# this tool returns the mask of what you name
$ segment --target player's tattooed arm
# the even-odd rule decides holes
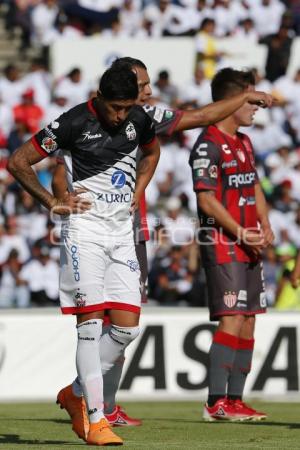
[[[34,147],[31,141],[28,141],[16,150],[9,159],[7,169],[24,188],[28,192],[48,209],[50,209],[54,201],[54,197],[41,185],[32,167],[35,164],[42,160],[43,156],[38,153]]]
[[[49,210],[51,209],[55,214],[66,214],[83,212],[90,208],[90,201],[86,199],[81,199],[79,195],[82,191],[78,190],[72,193],[66,193],[63,199],[57,199],[41,185],[32,166],[42,160],[44,157],[37,152],[31,141],[28,141],[17,149],[9,159],[7,169],[23,187],[28,192]]]
[[[145,190],[153,175],[159,160],[160,154],[160,148],[159,143],[156,138],[151,145],[142,148],[143,156],[138,165],[137,170],[137,177],[135,191],[134,200],[132,205],[132,209],[136,208]]]
[[[270,95],[259,91],[248,91],[231,97],[231,98],[218,101],[209,104],[201,108],[184,111],[174,130],[175,131],[179,131],[207,126],[215,123],[224,119],[233,113],[246,103],[249,102],[264,107],[271,107],[275,99]]]

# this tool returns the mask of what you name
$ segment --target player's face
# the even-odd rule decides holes
[[[250,126],[252,125],[255,114],[255,113],[258,109],[258,106],[253,104],[247,103],[246,103],[234,113],[233,112],[233,116],[237,125],[237,127],[244,126]],[[247,90],[250,91],[254,91],[256,87],[252,86],[248,86]]]
[[[143,106],[144,104],[148,103],[150,97],[151,97],[152,93],[149,76],[146,70],[140,67],[135,66],[133,69],[136,74],[138,83],[139,92],[136,104]]]
[[[110,127],[117,127],[121,125],[126,119],[131,109],[136,103],[136,99],[131,99],[129,100],[109,100],[111,101],[106,100],[102,102],[102,110],[101,112],[105,120]]]

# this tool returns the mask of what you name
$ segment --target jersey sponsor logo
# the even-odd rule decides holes
[[[103,201],[107,203],[130,203],[131,201],[131,194],[129,193],[122,194],[108,193],[98,193],[97,196],[97,200]]]
[[[55,121],[52,121],[50,126],[51,126],[52,129],[56,129],[59,128],[59,124],[60,126],[59,122]]]
[[[238,149],[237,152],[237,154],[239,158],[241,161],[242,162],[244,163],[246,158],[245,159],[245,155],[244,152],[240,149]]]
[[[125,130],[126,135],[129,141],[135,140],[136,138],[136,131],[134,126],[132,122],[129,122]]]
[[[160,123],[162,121],[164,113],[164,110],[160,109],[161,108],[157,108],[156,107],[155,112],[153,117],[156,122]]]
[[[223,152],[226,154],[231,154],[231,150],[229,148],[227,144],[223,144],[221,147]]]
[[[103,134],[99,133],[92,135],[90,131],[87,131],[82,133],[84,137],[83,142],[86,140],[88,140],[97,139],[102,137],[102,135]]]
[[[235,305],[237,301],[237,296],[235,292],[233,291],[226,291],[223,298],[224,302],[225,305],[229,308],[233,308]]]
[[[223,169],[237,167],[238,165],[237,161],[236,160],[232,160],[228,162],[223,162],[221,166],[222,168]]]
[[[118,189],[122,188],[125,185],[126,181],[126,177],[125,173],[121,170],[118,170],[114,172],[111,178],[111,182],[114,187]]]
[[[50,137],[45,137],[42,141],[41,148],[43,149],[48,153],[54,152],[58,147],[58,146],[54,139]]]
[[[46,134],[54,140],[58,137],[47,127],[45,129]]]
[[[86,297],[86,294],[79,291],[79,288],[78,291],[75,295],[74,298],[74,302],[75,302],[77,307],[84,307],[86,304],[86,300],[83,298]]]
[[[194,169],[203,168],[208,168],[210,161],[209,159],[198,159],[200,160],[195,160],[193,163],[193,167]]]
[[[218,174],[218,169],[216,165],[212,165],[209,169],[208,171],[210,178],[217,178]]]
[[[74,277],[75,281],[79,281],[80,279],[79,266],[79,262],[78,249],[76,245],[72,245],[71,247],[71,251],[72,263]]]
[[[130,271],[135,272],[139,270],[139,265],[138,261],[132,260],[128,260],[127,263],[128,267],[129,265]]]
[[[246,302],[247,300],[247,291],[245,290],[240,290],[238,294],[238,295],[237,299],[241,301],[242,303],[243,301]]]
[[[247,173],[235,174],[229,175],[228,180],[229,186],[233,186],[237,188],[240,186],[238,185],[252,185],[255,179],[255,173],[253,172],[249,172],[251,173]]]
[[[266,294],[265,292],[261,292],[260,295],[260,305],[262,308],[266,308],[267,306]]]
[[[255,205],[256,201],[254,196],[245,197],[241,196],[238,203],[238,206],[242,207],[242,206],[246,205],[248,206]]]
[[[199,156],[205,156],[207,155],[207,151],[204,151],[203,149],[208,147],[208,144],[206,143],[201,143],[197,148],[195,151]]]
[[[174,114],[174,111],[167,110],[166,112],[165,110],[165,115],[166,119],[170,119],[173,118]]]

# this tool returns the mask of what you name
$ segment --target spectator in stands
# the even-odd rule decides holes
[[[154,259],[152,268],[149,274],[149,279],[150,297],[152,296],[159,301],[159,303],[165,306],[177,306],[180,301],[196,303],[199,294],[193,290],[193,275],[189,268],[188,261],[184,255],[182,246],[173,246],[170,251],[167,257],[156,262]]]
[[[46,62],[41,58],[34,58],[31,63],[29,71],[24,78],[24,82],[27,87],[33,89],[34,93],[35,103],[41,108],[45,111],[48,107],[50,103],[51,97],[52,80],[52,76],[48,70]]]
[[[255,28],[253,20],[249,17],[246,17],[246,18],[242,20],[238,26],[236,28],[234,32],[234,37],[241,39],[244,39],[252,43],[258,43],[259,37],[257,30]]]
[[[18,68],[13,64],[8,64],[4,69],[4,76],[0,80],[0,96],[4,104],[9,105],[7,106],[12,107],[21,102],[22,94],[26,88],[24,80],[20,78],[20,72]]]
[[[14,106],[13,111],[15,122],[21,123],[24,125],[31,135],[36,133],[41,128],[42,120],[44,116],[44,111],[40,106],[35,103],[34,95],[35,95],[33,88],[28,88],[22,95],[22,102]]]
[[[171,83],[170,79],[170,75],[168,71],[167,70],[163,70],[159,72],[158,77],[155,83],[154,84],[158,90],[159,92],[159,96],[162,102],[172,107],[176,107],[178,96],[178,91],[177,87],[173,84]]]
[[[250,10],[249,8],[251,18],[253,19],[255,26],[260,38],[277,33],[281,24],[282,16],[285,10],[284,4],[279,0],[257,0],[252,7],[249,1]]]
[[[280,246],[276,249],[276,253],[282,267],[278,280],[277,290],[276,294],[275,305],[276,309],[283,310],[300,310],[300,287],[295,289],[292,287],[291,280],[292,272],[295,266],[296,248],[291,244],[287,243]]]
[[[210,82],[205,76],[203,67],[201,63],[198,63],[195,68],[193,80],[186,84],[180,92],[179,98],[183,102],[195,102],[197,106],[195,107],[200,107],[206,105],[212,101],[211,96]]]
[[[69,109],[80,103],[87,101],[90,89],[89,85],[82,78],[82,73],[80,68],[75,67],[64,77],[58,81],[56,88],[58,90],[61,92],[64,92],[65,98],[67,98],[67,109]]]
[[[166,206],[167,214],[162,220],[167,233],[169,234],[169,239],[173,245],[190,245],[194,241],[196,220],[187,216],[184,212],[182,208],[181,200],[177,197],[171,197],[166,201]]]
[[[290,55],[291,47],[293,36],[291,36],[291,30],[285,27],[281,26],[277,33],[268,36],[263,39],[261,39],[260,43],[266,44],[268,49],[265,71],[266,73],[266,78],[272,82],[285,75],[288,66]]]
[[[222,53],[218,51],[216,42],[215,27],[215,20],[210,18],[205,18],[202,23],[200,30],[196,38],[196,43],[197,61],[202,63],[204,71],[205,77],[210,80],[214,75],[217,69],[217,64],[220,60]]]
[[[277,287],[280,269],[280,265],[277,259],[275,248],[271,246],[264,250],[263,262],[264,272],[265,288],[267,303],[268,306],[273,306],[275,302]]]
[[[41,0],[33,9],[31,16],[32,33],[31,38],[33,45],[38,46],[45,46],[49,45],[48,34],[54,30],[55,26],[56,19],[59,13],[59,9],[57,0]]]
[[[0,238],[0,265],[4,264],[8,260],[10,252],[14,249],[17,250],[19,259],[21,263],[25,263],[30,257],[30,251],[25,239],[20,233],[20,231],[18,228],[18,218],[14,215],[6,217],[5,224],[5,233]]]
[[[50,249],[45,245],[35,248],[35,258],[25,264],[20,273],[20,277],[27,282],[30,292],[31,304],[38,307],[45,306],[58,306],[58,298],[59,294],[58,289],[58,284],[59,268],[57,263],[50,258]]]
[[[30,297],[29,292],[26,281],[22,279],[20,274],[22,266],[18,256],[18,250],[12,249],[9,254],[7,259],[2,268],[2,275],[0,279],[0,308],[10,308],[14,307],[21,308],[27,308],[30,304]]]

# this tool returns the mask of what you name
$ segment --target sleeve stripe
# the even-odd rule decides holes
[[[33,145],[37,151],[37,152],[41,154],[42,156],[47,157],[49,156],[47,152],[42,149],[35,137],[34,135],[31,139],[31,141]]]
[[[171,124],[169,129],[167,131],[167,136],[171,136],[175,129],[178,123],[182,117],[184,113],[184,111],[178,110],[176,112],[176,116],[174,120]]]
[[[145,144],[141,144],[141,146],[142,148],[146,148],[151,146],[157,141],[158,141],[157,137],[155,135],[152,140],[148,143]]]
[[[206,184],[201,181],[199,181],[194,183],[194,190],[212,190],[217,191],[217,186],[210,185]]]

